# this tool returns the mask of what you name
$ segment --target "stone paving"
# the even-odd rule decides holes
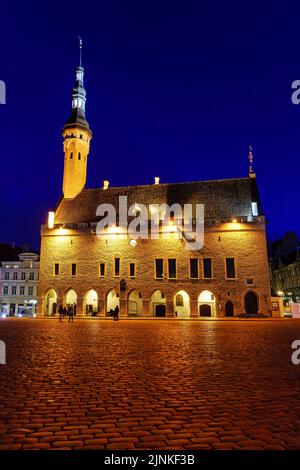
[[[300,449],[300,367],[291,363],[291,341],[300,338],[300,320],[258,321],[127,321],[92,321],[77,320],[72,324],[55,320],[8,319],[0,321],[0,338],[7,344],[7,366],[0,365],[0,449],[164,449]]]

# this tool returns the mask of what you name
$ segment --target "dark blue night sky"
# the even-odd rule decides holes
[[[87,93],[87,118],[93,133],[88,166],[88,187],[101,186],[104,179],[109,179],[112,186],[152,183],[154,176],[160,176],[162,182],[200,180],[246,176],[248,172],[248,144],[252,144],[263,206],[268,222],[268,234],[273,240],[289,230],[300,232],[299,207],[300,175],[300,107],[291,103],[291,83],[300,78],[300,5],[293,2],[273,2],[131,1],[101,1],[95,2],[83,1],[15,2],[13,7],[1,5],[0,45],[1,49],[0,77],[7,85],[7,104],[0,106],[1,139],[0,144],[1,170],[1,230],[0,241],[39,246],[40,224],[46,221],[47,213],[55,204],[62,191],[63,158],[61,130],[70,113],[72,89],[78,57],[77,34],[81,35],[84,42],[83,58]]]

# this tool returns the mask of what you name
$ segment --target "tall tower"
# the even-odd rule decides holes
[[[62,131],[63,138],[64,158],[63,193],[64,198],[74,198],[82,191],[86,183],[87,161],[89,150],[89,146],[92,134],[85,116],[86,92],[83,81],[84,75],[84,69],[82,65],[81,55],[82,49],[82,41],[79,37],[79,48],[80,56],[79,65],[76,69],[76,79],[72,94],[72,109],[71,114]]]

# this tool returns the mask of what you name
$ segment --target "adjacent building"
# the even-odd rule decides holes
[[[118,306],[122,317],[148,316],[185,318],[234,316],[242,314],[255,315],[260,314],[271,315],[271,305],[266,241],[265,220],[259,196],[257,181],[252,165],[253,154],[250,148],[250,171],[247,177],[218,180],[162,184],[157,176],[152,184],[124,187],[113,187],[105,180],[101,188],[86,189],[86,179],[89,149],[92,133],[85,116],[86,92],[84,86],[84,70],[81,64],[76,68],[76,81],[73,90],[71,114],[63,129],[64,169],[62,194],[54,210],[50,211],[48,224],[41,227],[41,245],[38,314],[42,316],[54,315],[60,305],[74,307],[78,316],[90,315],[94,310],[102,316],[108,316]],[[128,215],[129,221],[133,221],[136,214],[142,215],[141,204],[147,208],[146,216],[150,219],[157,210],[156,237],[137,238],[132,235],[127,225],[120,222],[123,216],[119,205],[125,196],[128,207],[136,209]],[[204,205],[204,246],[196,250],[189,250],[190,234],[184,230],[184,217],[174,210],[167,211],[166,207],[175,209],[175,205],[191,204],[194,208],[189,220],[193,228],[197,222],[194,207],[198,204]],[[99,223],[105,215],[103,211],[104,207],[114,207],[117,223],[106,228],[99,234]],[[148,229],[152,222],[147,222]]]
[[[0,311],[2,315],[13,316],[20,314],[36,314],[37,296],[37,290],[39,274],[39,256],[35,253],[26,252],[18,255],[18,260],[1,262],[0,271]]]
[[[269,248],[269,252],[271,279],[271,285],[273,294],[283,297],[285,306],[289,306],[293,303],[300,303],[300,243],[296,234],[292,232],[287,232],[280,240],[270,243]]]

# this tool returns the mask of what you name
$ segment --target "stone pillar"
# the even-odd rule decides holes
[[[198,308],[198,301],[193,300],[191,301],[190,302],[190,318],[197,318],[199,317]]]
[[[173,300],[166,300],[166,317],[173,318],[174,316],[174,307]]]
[[[121,298],[121,294],[120,296],[120,301],[119,299],[120,304],[119,309],[120,307],[120,317],[126,317],[128,316],[127,305],[127,299],[125,298]]]
[[[147,317],[152,316],[151,312],[150,311],[150,300],[148,299],[143,299],[142,315]]]
[[[81,297],[77,297],[76,314],[76,318],[83,318],[81,317],[85,316],[85,312],[83,312],[83,298]]]
[[[99,293],[98,295],[98,316],[100,317],[104,317],[106,316],[105,305],[105,301],[104,299],[99,297]]]

